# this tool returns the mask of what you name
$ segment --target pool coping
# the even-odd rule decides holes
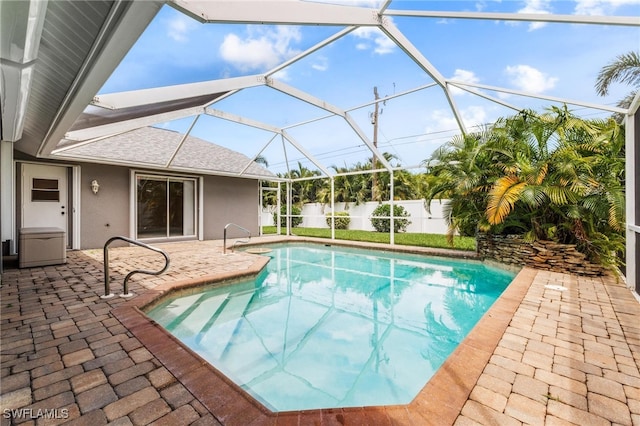
[[[517,309],[533,281],[535,270],[526,267],[521,270],[503,293],[421,390],[411,403],[404,405],[323,409],[280,412],[272,412],[146,315],[142,311],[172,292],[185,291],[206,284],[219,284],[257,275],[269,263],[269,257],[254,255],[256,259],[246,270],[214,274],[197,278],[166,283],[144,293],[114,309],[112,313],[212,414],[221,424],[263,425],[303,424],[316,422],[320,424],[433,424],[442,425],[453,424],[460,413],[478,379],[486,366]]]

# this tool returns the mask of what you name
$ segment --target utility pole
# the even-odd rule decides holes
[[[376,85],[373,89],[374,94],[375,104],[374,108],[374,112],[371,119],[373,126],[373,146],[377,149],[378,127],[379,108],[378,101],[379,97]],[[373,201],[379,201],[377,172],[372,174],[372,188],[371,192]],[[375,152],[372,157],[372,170],[377,170],[377,160]]]

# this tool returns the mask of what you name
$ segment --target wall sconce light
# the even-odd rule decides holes
[[[99,190],[100,186],[97,180],[93,180],[91,183],[91,189],[94,194],[97,194]]]

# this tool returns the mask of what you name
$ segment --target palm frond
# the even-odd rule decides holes
[[[546,194],[541,186],[528,185],[526,188],[524,188],[520,196],[520,200],[527,205],[536,208],[544,205],[548,201]]]
[[[640,85],[640,53],[633,51],[619,55],[611,62],[603,67],[598,74],[595,87],[597,92],[600,96],[607,96],[610,85],[615,82],[626,83],[633,86]]]
[[[545,193],[549,199],[552,204],[559,205],[564,205],[576,202],[576,196],[567,186],[559,185],[555,185],[553,186],[549,186],[544,189]]]
[[[486,216],[490,224],[494,225],[502,223],[507,215],[511,212],[515,203],[519,198],[522,191],[526,187],[526,182],[521,182],[517,176],[506,176],[497,180],[493,187],[489,193]]]

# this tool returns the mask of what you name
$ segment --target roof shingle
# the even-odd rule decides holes
[[[122,162],[145,163],[155,167],[164,167],[171,161],[168,168],[193,169],[208,174],[240,174],[249,165],[243,174],[255,176],[275,177],[275,175],[243,154],[189,135],[180,147],[180,142],[184,136],[178,132],[154,127],[144,127],[138,129],[90,143],[69,148],[64,151],[64,156],[74,157],[93,158],[97,160]],[[177,148],[179,150],[172,161],[170,160]]]

